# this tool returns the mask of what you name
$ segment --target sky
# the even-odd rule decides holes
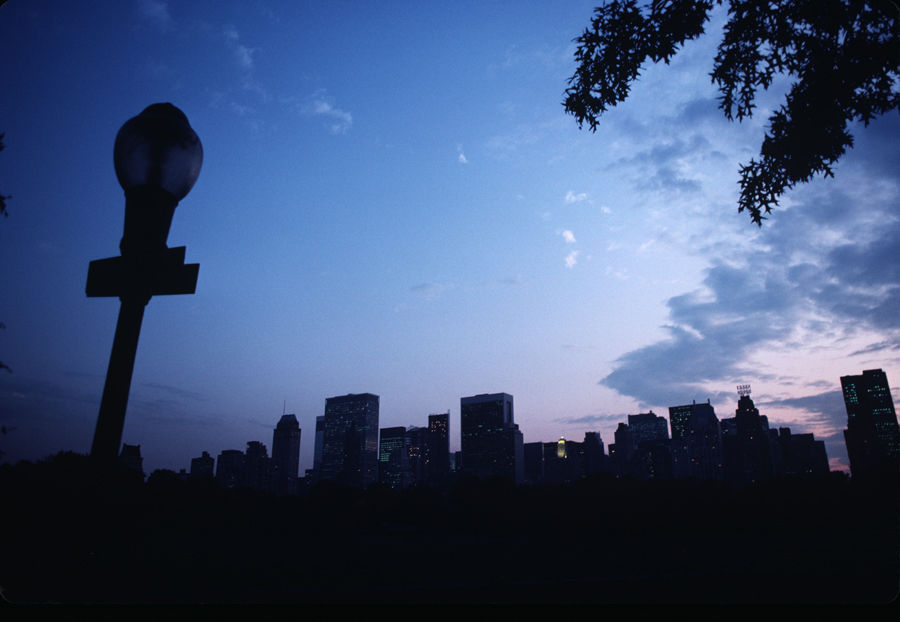
[[[0,371],[0,447],[5,461],[36,460],[62,450],[89,453],[120,301],[84,296],[89,261],[118,254],[125,204],[111,161],[118,127],[152,103],[170,102],[182,109],[203,143],[204,161],[198,182],[175,210],[168,246],[187,246],[186,262],[201,265],[195,295],[153,297],[145,312],[122,441],[141,446],[145,471],[189,468],[191,458],[262,441],[271,451],[272,433],[282,413],[295,413],[302,428],[301,471],[312,466],[315,419],[331,396],[368,392],[380,395],[380,427],[425,425],[429,414],[450,412],[451,449],[459,449],[459,398],[482,393],[510,393],[525,441],[579,440],[596,430],[609,445],[618,422],[648,410],[668,418],[668,406],[711,400],[719,419],[735,415],[738,384],[751,384],[751,396],[771,425],[824,439],[832,469],[847,469],[840,377],[882,367],[896,387],[900,380],[900,165],[897,114],[852,127],[856,145],[835,166],[835,176],[792,189],[760,229],[737,209],[739,166],[756,156],[770,116],[790,84],[784,76],[759,96],[753,118],[729,123],[719,109],[709,76],[725,15],[717,9],[704,36],[685,45],[669,65],[646,64],[627,101],[606,113],[594,134],[563,112],[563,93],[575,68],[573,41],[589,23],[596,0],[560,2],[118,1],[73,3],[13,0],[0,5],[0,134],[0,192],[10,196],[0,230],[0,359],[12,372]]]

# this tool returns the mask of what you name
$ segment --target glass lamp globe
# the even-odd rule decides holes
[[[163,190],[170,194],[177,202],[187,195],[198,178],[202,163],[203,153],[201,142],[182,111],[170,103],[157,103],[147,107],[138,115],[127,121],[120,129],[116,137],[114,149],[114,161],[117,178],[126,193],[135,188],[146,187]]]

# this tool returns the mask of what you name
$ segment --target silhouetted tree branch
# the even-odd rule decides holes
[[[6,207],[6,199],[12,197],[0,194],[0,213],[5,217],[9,216],[8,215]],[[3,138],[5,137],[5,133],[0,133],[0,151],[4,150]]]
[[[6,199],[11,197],[0,194],[0,213],[5,217],[9,216],[6,209]],[[0,369],[5,369],[7,372],[12,373],[11,368],[7,365],[0,361]],[[3,138],[5,137],[5,133],[0,133],[0,151],[4,150]],[[0,323],[0,329],[6,328],[4,324]]]
[[[719,105],[728,120],[752,116],[757,90],[769,88],[776,76],[785,75],[794,80],[784,103],[769,117],[770,126],[761,146],[760,157],[740,166],[741,186],[738,211],[748,210],[753,222],[760,225],[785,191],[818,175],[833,176],[832,167],[854,140],[847,128],[850,122],[861,121],[867,125],[874,117],[900,108],[900,31],[898,2],[887,0],[656,0],[638,7],[636,0],[612,0],[595,9],[591,24],[577,40],[575,56],[578,65],[565,92],[564,110],[574,116],[580,128],[585,122],[595,132],[601,113],[627,98],[631,83],[637,78],[646,59],[668,63],[682,44],[703,34],[705,24],[714,5],[728,4],[728,20],[710,76],[720,90]]]

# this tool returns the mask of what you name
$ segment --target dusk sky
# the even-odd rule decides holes
[[[588,24],[598,0],[558,2],[123,1],[77,2],[11,0],[0,7],[0,134],[0,192],[8,196],[8,218],[0,218],[0,358],[13,372],[0,371],[0,447],[4,460],[39,459],[61,450],[90,451],[120,301],[84,296],[89,261],[119,254],[125,202],[113,168],[113,143],[120,125],[152,103],[169,101],[183,110],[204,146],[200,179],[175,212],[168,246],[187,246],[186,262],[200,264],[196,295],[153,297],[144,317],[122,442],[141,445],[145,471],[188,468],[192,457],[263,441],[271,453],[272,431],[283,412],[296,413],[302,429],[301,470],[312,467],[314,422],[330,396],[368,392],[380,395],[380,427],[426,425],[428,414],[450,411],[451,449],[459,449],[459,398],[480,393],[510,392],[525,441],[582,440],[586,431],[599,431],[606,446],[627,415],[710,399],[720,419],[735,415],[737,384],[750,384],[754,401],[771,424],[824,439],[832,468],[847,468],[840,376],[882,367],[896,390],[900,383],[900,118],[893,114],[852,130],[856,145],[835,167],[835,179],[818,179],[789,193],[760,229],[736,209],[739,165],[757,155],[770,111],[783,100],[787,79],[761,94],[753,119],[729,123],[718,108],[710,74],[725,15],[719,8],[705,36],[685,46],[668,66],[648,64],[627,101],[605,115],[594,134],[563,113],[563,93],[575,68],[573,40]]]

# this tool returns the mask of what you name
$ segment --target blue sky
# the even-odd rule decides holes
[[[89,451],[118,310],[118,300],[84,297],[88,262],[117,254],[125,203],[112,166],[112,143],[121,124],[153,102],[171,102],[183,110],[204,144],[204,164],[197,184],[176,210],[168,245],[186,245],[188,262],[201,264],[196,295],[153,298],[144,317],[123,441],[141,445],[146,470],[188,468],[191,457],[262,441],[271,449],[271,434],[283,409],[297,414],[303,430],[301,468],[311,467],[314,420],[328,396],[367,392],[381,396],[381,426],[426,425],[428,414],[450,411],[452,445],[458,449],[459,398],[485,392],[511,392],[525,441],[581,440],[586,430],[598,430],[606,444],[627,415],[710,398],[720,418],[734,415],[737,384],[751,383],[754,400],[771,422],[824,439],[834,468],[847,467],[839,377],[879,366],[900,383],[900,253],[898,120],[895,114],[854,130],[856,146],[836,167],[836,179],[818,179],[791,192],[760,230],[736,210],[739,165],[757,154],[768,114],[783,98],[786,79],[762,95],[752,120],[726,122],[709,79],[723,15],[717,13],[705,36],[685,46],[669,66],[647,66],[627,101],[605,115],[596,133],[579,129],[560,104],[574,65],[572,40],[588,25],[595,2],[165,2],[161,0],[73,3],[12,0],[0,7],[2,66],[0,192],[13,196],[1,225],[0,358],[14,373],[0,373],[0,419],[11,431],[0,439],[6,460],[39,458],[62,449]]]

